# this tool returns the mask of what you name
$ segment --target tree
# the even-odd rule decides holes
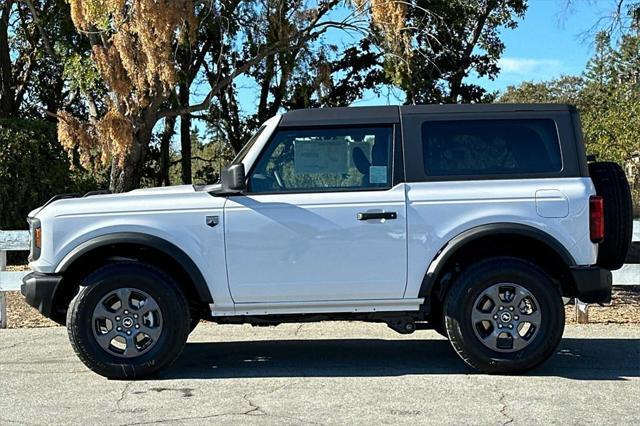
[[[267,58],[286,50],[295,49],[331,28],[349,25],[348,21],[336,22],[326,19],[327,13],[342,2],[335,0],[321,1],[317,7],[307,7],[300,1],[293,12],[294,24],[275,42],[250,52],[244,58],[213,56],[212,53],[223,53],[224,49],[209,49],[208,61],[214,74],[220,77],[212,82],[210,90],[201,102],[190,106],[185,94],[189,87],[189,78],[182,78],[183,87],[180,91],[179,61],[174,52],[207,44],[224,46],[239,41],[226,29],[241,26],[262,11],[260,2],[228,0],[204,3],[189,1],[122,0],[111,2],[104,0],[70,0],[73,22],[79,32],[87,35],[92,47],[92,57],[109,91],[106,111],[98,117],[93,117],[87,122],[67,113],[60,113],[59,138],[68,149],[78,147],[84,164],[111,161],[111,190],[124,191],[136,187],[140,182],[142,167],[155,124],[162,118],[180,116],[209,109],[213,99],[233,84],[234,79]]]
[[[500,96],[499,101],[505,103],[553,103],[582,105],[582,96],[586,82],[585,78],[581,76],[562,76],[561,78],[543,82],[524,82],[517,86],[508,86],[504,93]]]
[[[75,108],[74,99],[65,88],[64,65],[63,56],[86,48],[79,40],[72,26],[65,0],[5,0],[0,5],[0,117],[44,117],[44,110],[54,113],[66,103],[71,108]]]
[[[599,159],[617,161],[624,164],[640,151],[640,33],[622,35],[613,48],[608,34],[603,32],[596,35],[595,52],[583,76],[567,76],[557,79],[540,83],[526,82],[516,87],[510,87],[500,98],[500,102],[523,102],[568,103],[577,105],[581,114],[583,129],[588,151],[597,155]]]
[[[504,49],[504,44],[500,38],[500,31],[505,28],[512,29],[517,26],[517,19],[522,18],[527,9],[526,0],[416,0],[408,10],[407,32],[411,39],[411,55],[400,60],[387,60],[385,68],[391,81],[405,91],[407,104],[422,103],[482,102],[487,95],[486,90],[475,84],[465,83],[464,79],[473,71],[479,76],[495,77],[499,71],[497,63]]]
[[[587,66],[586,77],[587,83],[582,93],[582,107],[583,126],[589,148],[601,158],[622,162],[629,160],[632,155],[640,151],[640,31],[636,30],[635,34],[629,33],[621,36],[615,48],[611,47],[610,37],[605,33],[600,33],[596,38],[596,53]]]
[[[609,36],[616,36],[625,34],[636,30],[640,21],[640,1],[636,0],[612,0],[609,5],[609,9],[604,12],[583,35],[588,39],[598,35],[599,33],[603,33]],[[577,7],[579,3],[592,3],[591,1],[577,0],[563,0],[561,15],[566,17]]]

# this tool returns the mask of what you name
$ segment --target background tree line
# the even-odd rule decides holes
[[[0,228],[22,227],[27,212],[53,194],[108,187],[117,193],[138,187],[216,181],[220,168],[231,159],[261,122],[280,111],[296,108],[349,105],[369,93],[388,94],[409,103],[521,101],[572,101],[583,110],[587,138],[601,155],[623,159],[635,152],[638,138],[624,129],[638,117],[638,2],[620,1],[618,19],[598,37],[598,50],[586,74],[541,84],[525,84],[499,96],[468,80],[470,74],[496,79],[504,46],[500,34],[516,27],[527,11],[527,0],[319,0],[0,0]],[[571,84],[571,98],[550,93]],[[632,109],[625,109],[617,100],[623,91]],[[609,118],[595,112],[597,105],[610,111]],[[350,37],[354,43],[343,47],[337,40]],[[253,99],[254,108],[245,110],[246,99]]]

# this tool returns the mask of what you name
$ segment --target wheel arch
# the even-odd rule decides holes
[[[202,312],[214,300],[203,274],[195,263],[184,251],[174,244],[160,237],[143,233],[131,232],[117,232],[96,237],[82,243],[69,252],[56,267],[56,271],[62,275],[63,279],[56,292],[53,303],[55,307],[52,314],[58,317],[58,323],[63,318],[62,314],[77,291],[78,281],[89,272],[102,264],[115,261],[133,259],[153,264],[173,276],[185,292],[190,301]]]
[[[562,286],[563,293],[570,294],[576,289],[569,268],[576,265],[576,261],[569,251],[553,236],[544,231],[529,225],[514,223],[493,223],[475,227],[462,232],[451,239],[441,248],[435,258],[429,265],[420,288],[419,297],[423,297],[427,300],[432,299],[434,294],[442,299],[446,290],[447,284],[442,282],[445,275],[454,272],[457,264],[473,261],[477,261],[489,257],[508,254],[538,261],[552,269],[552,273]],[[476,254],[481,247],[481,255]]]

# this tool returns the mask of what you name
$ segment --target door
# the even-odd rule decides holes
[[[225,206],[225,234],[228,278],[231,294],[235,303],[357,300],[402,298],[406,284],[406,264],[407,256],[405,194],[404,184],[392,185],[393,126],[377,127],[294,129],[278,130],[249,173],[247,195],[231,196]]]

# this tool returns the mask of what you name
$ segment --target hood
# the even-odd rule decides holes
[[[115,196],[146,195],[173,194],[177,194],[190,193],[196,191],[192,185],[177,185],[175,186],[158,187],[138,189],[130,191],[125,193],[119,194],[109,194]]]
[[[77,194],[56,196],[42,206],[30,212],[28,217],[34,217],[40,214],[73,214],[77,212],[102,212],[137,211],[171,209],[189,206],[194,201],[194,197],[199,198],[206,198],[212,206],[218,203],[212,201],[212,196],[205,192],[199,192],[191,185],[179,185],[175,186],[138,189],[123,193],[114,194],[106,193],[89,193],[84,196]]]

